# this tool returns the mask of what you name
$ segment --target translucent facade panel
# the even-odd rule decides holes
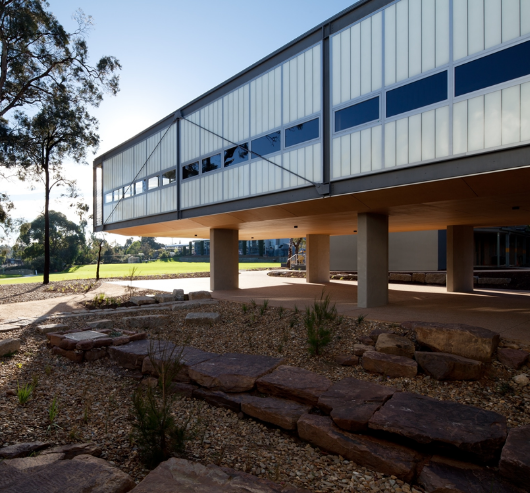
[[[245,197],[249,195],[250,187],[250,166],[247,165],[225,169],[223,173],[223,200],[232,200]]]
[[[200,183],[200,188],[201,206],[209,203],[221,202],[223,199],[223,178],[224,178],[222,173],[213,174],[202,176],[199,181]]]
[[[426,112],[420,115],[421,119],[421,160],[426,161],[434,159],[436,156],[436,110],[431,110],[433,111]]]
[[[396,166],[396,121],[389,123],[385,125],[385,155],[384,168],[391,168]]]
[[[408,147],[409,151],[409,155],[408,162],[412,163],[421,161],[422,140],[422,115],[418,114],[410,117],[409,120],[409,134],[408,132],[409,143]]]
[[[134,218],[134,202],[131,200],[126,200],[128,201],[123,201],[121,205],[120,203],[122,215],[122,220],[126,220]]]
[[[171,187],[163,188],[161,191],[161,212],[173,211],[177,209],[177,189],[176,185]]]
[[[319,45],[303,53],[289,61],[283,64],[283,123],[285,124],[295,120],[303,118],[321,110],[321,46]]]
[[[112,176],[112,164],[110,160],[106,160],[102,165],[103,183],[103,188],[104,192],[106,192],[113,189]]]
[[[521,18],[521,36],[525,35],[530,34],[530,2],[525,0],[521,0],[520,8],[521,8],[520,16]]]
[[[232,142],[238,142],[249,138],[249,121],[250,117],[249,102],[250,85],[248,84],[227,95],[223,99],[223,130],[221,135]],[[259,115],[265,108],[268,112],[268,106],[261,109]],[[224,141],[224,145],[228,144]]]
[[[372,36],[371,45],[371,67],[372,71],[371,78],[371,91],[379,90],[382,86],[383,60],[383,45],[382,47],[383,40],[382,36],[383,32],[383,16],[381,12],[372,17],[371,36]]]
[[[482,149],[484,148],[484,97],[480,96],[469,100],[468,103],[468,150],[469,152]]]
[[[436,18],[436,37],[435,35],[436,43],[436,67],[439,67],[448,63],[449,63],[450,53],[450,47],[449,42],[450,34],[450,15],[449,0],[436,0],[435,14]]]
[[[200,205],[200,180],[192,180],[186,181],[181,184],[181,207],[184,209],[194,207]]]
[[[468,142],[467,133],[468,126],[467,115],[467,110],[468,102],[464,101],[453,105],[453,154],[467,153],[467,140]]]
[[[218,135],[223,136],[223,107],[222,100],[218,100],[201,109],[200,112],[200,126],[207,130],[201,129],[200,141],[201,143],[201,155],[213,152],[221,148],[224,144],[224,140],[216,136]]]
[[[157,191],[150,193],[146,195],[147,207],[147,215],[152,215],[160,213],[160,190],[157,190]]]
[[[160,140],[162,135],[163,134],[159,132],[154,134],[146,140],[146,157],[147,161],[146,168],[146,174],[149,175],[158,172],[162,169],[162,165],[160,157]]]
[[[468,56],[468,0],[459,0],[453,3],[453,57],[455,60]]]
[[[381,125],[335,138],[333,142],[333,146],[332,179],[338,179],[344,177],[353,176],[363,173],[377,170],[382,168],[382,128]]]
[[[450,118],[449,105],[441,108],[436,108],[436,158],[440,158],[448,156],[450,153]]]
[[[102,185],[103,171],[101,167],[96,167],[95,188],[96,197],[95,206],[95,222],[96,226],[102,225],[103,217],[103,189]]]
[[[491,147],[496,147],[502,145],[502,124],[501,120],[502,106],[502,96],[501,91],[496,91],[496,92],[484,95],[485,131],[484,139],[486,148]]]
[[[520,86],[516,86],[502,90],[502,143],[503,145],[516,143],[520,141],[520,120],[521,114],[520,109],[521,105],[520,94]]]
[[[144,164],[146,163],[147,155],[146,151],[147,147],[146,145],[146,141],[142,141],[134,146],[134,166],[133,164],[134,172],[134,176],[138,175],[139,178],[144,178],[147,174],[147,170]]]
[[[320,143],[297,149],[283,154],[283,168],[293,171],[295,173],[316,183],[322,183],[322,167],[321,144]],[[292,174],[285,171],[283,173],[283,189],[298,186],[310,185],[307,181]]]
[[[502,17],[502,0],[484,0],[484,20],[485,24],[484,31],[484,37],[485,41],[484,46],[487,49],[496,46],[502,42],[502,28],[500,20]]]
[[[250,193],[253,195],[277,191],[282,188],[282,172],[281,168],[263,160],[259,160],[250,164]],[[282,156],[274,156],[269,160],[275,163],[281,165],[282,160]]]
[[[393,5],[385,10],[385,81],[385,85],[390,85],[396,82],[396,5]]]
[[[409,78],[418,75],[422,72],[422,0],[409,0]]]
[[[408,148],[409,141],[408,134],[408,118],[405,118],[396,122],[396,164],[397,166],[408,164],[409,155]]]
[[[408,34],[409,30],[408,0],[402,0],[396,4],[396,82],[408,78],[409,74],[408,66],[409,60],[409,38]]]
[[[135,178],[138,171],[134,165],[134,148],[129,148],[122,153],[122,163],[121,165],[123,170],[122,174],[123,182],[126,185],[132,183]]]
[[[484,50],[484,0],[468,0],[468,55],[470,55]]]
[[[161,169],[166,169],[177,165],[177,124],[175,121],[167,131],[163,130],[160,134],[164,135],[160,143],[160,155]]]
[[[200,124],[200,118],[199,111],[190,115],[186,115],[180,122],[180,129],[181,133],[180,144],[181,162],[189,161],[198,158],[200,155],[200,129],[196,124]]]
[[[423,0],[421,11],[422,18],[421,25],[421,37],[422,37],[420,46],[421,54],[421,67],[423,72],[436,68],[436,0]]]
[[[530,82],[521,85],[521,141],[525,141],[530,140]]]
[[[139,195],[141,196],[136,196],[132,199],[134,202],[134,217],[142,217],[146,215],[146,195]]]
[[[502,42],[506,42],[520,36],[520,6],[521,0],[502,0]]]

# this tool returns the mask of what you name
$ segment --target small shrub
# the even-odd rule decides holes
[[[52,372],[52,367],[50,365],[46,365],[45,368],[45,374],[49,377]]]
[[[269,300],[267,299],[265,299],[262,306],[265,312],[267,309],[269,304]]]
[[[306,308],[304,319],[304,325],[307,331],[307,340],[309,353],[313,356],[317,356],[321,354],[324,347],[325,347],[332,341],[332,328],[330,325],[331,322],[335,322],[337,318],[337,310],[335,304],[331,305],[331,302],[329,294],[325,296],[323,291],[320,300],[315,300],[312,306]]]
[[[253,310],[254,309],[255,309],[257,305],[254,299],[252,299],[250,300],[250,304]]]
[[[284,307],[282,306],[280,306],[278,310],[279,318],[280,319],[282,319],[283,315],[285,311]]]
[[[506,382],[503,382],[498,385],[497,390],[498,393],[503,396],[506,395],[510,395],[514,393],[514,389],[510,384]]]
[[[17,392],[18,400],[20,405],[25,405],[31,396],[33,391],[33,387],[31,384],[27,384],[21,388],[17,381]]]
[[[57,397],[55,397],[50,405],[48,412],[48,419],[49,423],[48,427],[48,431],[51,431],[52,428],[61,428],[56,422],[57,417],[59,412],[59,408],[58,404]]]
[[[39,380],[37,375],[33,375],[32,380],[32,384],[33,389],[37,388],[39,384]]]
[[[359,316],[358,314],[356,321],[357,325],[361,325],[365,320],[366,316],[365,314],[360,314]]]
[[[246,304],[242,304],[242,310],[243,314],[246,314],[248,312],[248,308]]]

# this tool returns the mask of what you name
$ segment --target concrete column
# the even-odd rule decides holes
[[[216,229],[210,229],[210,291],[239,289],[239,277],[238,262],[239,258],[238,243],[238,230]]]
[[[447,292],[473,292],[473,275],[474,233],[473,226],[447,226]]]
[[[329,283],[330,265],[330,236],[322,234],[306,235],[306,282],[311,283]]]
[[[357,302],[359,308],[369,308],[388,305],[388,264],[389,260],[388,247],[388,216],[369,213],[358,214],[357,257],[358,281],[358,298]]]

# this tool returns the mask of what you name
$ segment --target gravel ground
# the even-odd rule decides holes
[[[68,281],[52,282],[48,285],[44,285],[40,283],[4,284],[0,285],[0,305],[23,302],[55,298],[72,294],[81,294],[95,289],[100,286],[103,281],[85,280],[75,280],[73,281]]]
[[[79,365],[52,355],[45,345],[45,338],[29,327],[0,336],[23,338],[22,350],[11,358],[0,358],[0,445],[41,439],[62,443],[92,440],[103,445],[104,456],[138,481],[147,473],[140,463],[129,437],[131,423],[130,396],[137,383],[128,372],[118,368],[109,360]],[[402,333],[398,325],[369,322],[358,324],[355,319],[346,318],[334,329],[334,339],[322,358],[310,358],[307,353],[301,316],[272,306],[261,313],[261,307],[248,306],[245,314],[240,304],[221,301],[217,307],[209,307],[208,311],[220,311],[223,320],[212,328],[184,326],[185,311],[171,312],[170,323],[150,336],[164,338],[215,352],[240,352],[284,357],[286,364],[299,366],[324,375],[334,381],[351,376],[446,400],[453,400],[494,411],[506,416],[511,427],[530,423],[530,389],[517,387],[511,380],[518,373],[529,373],[527,368],[517,372],[506,369],[496,362],[489,367],[484,379],[477,382],[438,382],[421,375],[414,379],[387,379],[367,373],[361,367],[341,367],[332,360],[336,354],[351,352],[358,338],[376,328],[383,328]],[[180,399],[173,410],[182,422],[191,414],[196,436],[187,445],[187,457],[205,463],[211,462],[247,471],[262,477],[306,487],[313,491],[414,491],[411,486],[393,478],[369,471],[339,457],[325,453],[299,440],[296,436],[192,399]],[[33,396],[24,407],[19,405],[16,395],[7,395],[6,391],[31,381],[35,375],[39,383]],[[58,428],[48,429],[48,409],[55,395],[59,400]],[[94,316],[64,320],[74,328],[99,317]],[[114,318],[119,329],[121,315],[110,310],[98,318]],[[199,308],[188,311],[207,311]]]

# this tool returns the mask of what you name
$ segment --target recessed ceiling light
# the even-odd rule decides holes
[[[358,231],[356,230],[352,231],[355,233]]]
[[[297,226],[296,224],[294,227],[295,229],[299,227]]]
[[[197,237],[196,233],[194,236]]]
[[[520,208],[520,206],[514,206],[513,205],[512,210],[519,210]]]

